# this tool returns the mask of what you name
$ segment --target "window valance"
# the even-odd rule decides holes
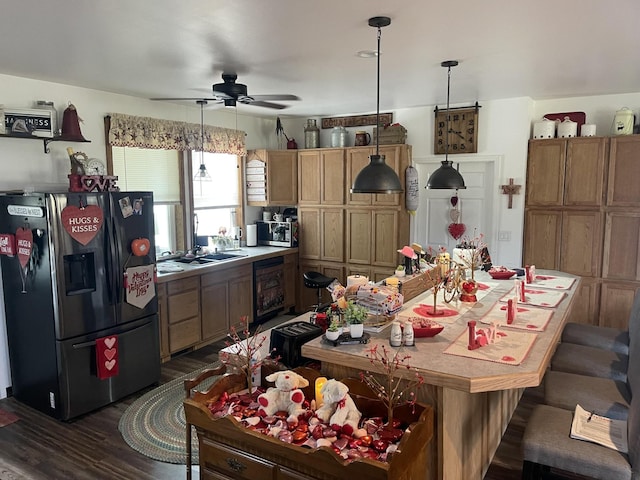
[[[151,149],[164,149],[184,151],[189,150],[201,151],[201,125],[197,124],[114,113],[109,113],[110,123],[108,138],[108,143],[113,146],[146,148]],[[243,131],[204,125],[204,151],[212,153],[225,153],[239,155],[246,155],[245,135]]]

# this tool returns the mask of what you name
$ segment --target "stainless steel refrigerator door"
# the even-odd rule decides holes
[[[157,294],[142,308],[127,303],[124,281],[124,273],[127,268],[148,265],[155,265],[155,233],[153,211],[153,192],[111,192],[111,224],[109,230],[113,234],[112,243],[114,250],[114,257],[115,269],[119,274],[116,279],[114,306],[118,323],[124,323],[154,314],[158,312]],[[140,256],[134,255],[132,251],[132,242],[142,239],[149,240],[148,255]],[[155,282],[153,288],[157,293]]]
[[[115,285],[116,271],[112,260],[113,255],[109,221],[111,215],[108,194],[102,193],[64,193],[60,194],[47,194],[47,218],[50,236],[49,244],[52,275],[54,279],[54,286],[53,290],[56,334],[57,339],[71,338],[112,327],[116,324],[114,305],[116,296]],[[93,213],[102,212],[102,223],[91,240],[84,245],[64,226],[63,213],[81,216],[89,206]],[[79,230],[84,225],[78,225]]]
[[[158,338],[158,316],[154,315],[141,320],[83,337],[57,342],[58,354],[60,358],[58,364],[63,367],[59,373],[61,398],[54,398],[56,415],[65,421],[91,411],[118,400],[145,387],[160,382],[160,356]],[[118,351],[119,373],[115,376],[102,380],[97,377],[96,356],[96,339],[113,335],[118,335]]]

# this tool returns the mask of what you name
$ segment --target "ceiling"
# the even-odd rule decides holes
[[[24,0],[3,3],[0,27],[4,40],[0,49],[0,73],[147,98],[211,96],[211,84],[221,82],[221,72],[238,73],[238,82],[248,85],[248,94],[296,94],[301,101],[280,102],[290,106],[277,115],[316,116],[375,112],[377,59],[356,57],[358,50],[376,50],[376,29],[368,26],[367,18],[383,14],[393,20],[381,33],[381,110],[446,104],[446,71],[439,63],[452,58],[461,62],[451,73],[451,104],[525,96],[534,99],[640,92],[640,44],[636,38],[640,4],[637,0],[619,0],[614,3],[598,0],[479,1],[385,0],[152,0],[60,1]],[[258,115],[273,115],[276,110],[241,105],[238,109]],[[8,103],[7,94],[2,92],[0,103]]]

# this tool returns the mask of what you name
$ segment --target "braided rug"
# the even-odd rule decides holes
[[[218,367],[221,363],[215,363],[177,378],[143,395],[132,403],[123,414],[119,422],[118,428],[124,440],[130,447],[146,456],[159,461],[176,464],[186,464],[186,424],[183,405],[185,394],[183,381],[196,376],[205,369]],[[197,435],[194,427],[192,427],[192,464],[198,464],[198,444]],[[219,378],[214,376],[201,383],[197,389],[204,390]]]

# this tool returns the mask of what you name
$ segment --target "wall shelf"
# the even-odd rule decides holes
[[[43,142],[44,148],[44,153],[46,154],[50,153],[49,144],[50,142],[59,141],[64,141],[78,143],[90,143],[90,140],[72,140],[66,139],[62,137],[41,137],[24,135],[6,134],[0,134],[0,138],[12,138],[34,140],[38,140]]]

